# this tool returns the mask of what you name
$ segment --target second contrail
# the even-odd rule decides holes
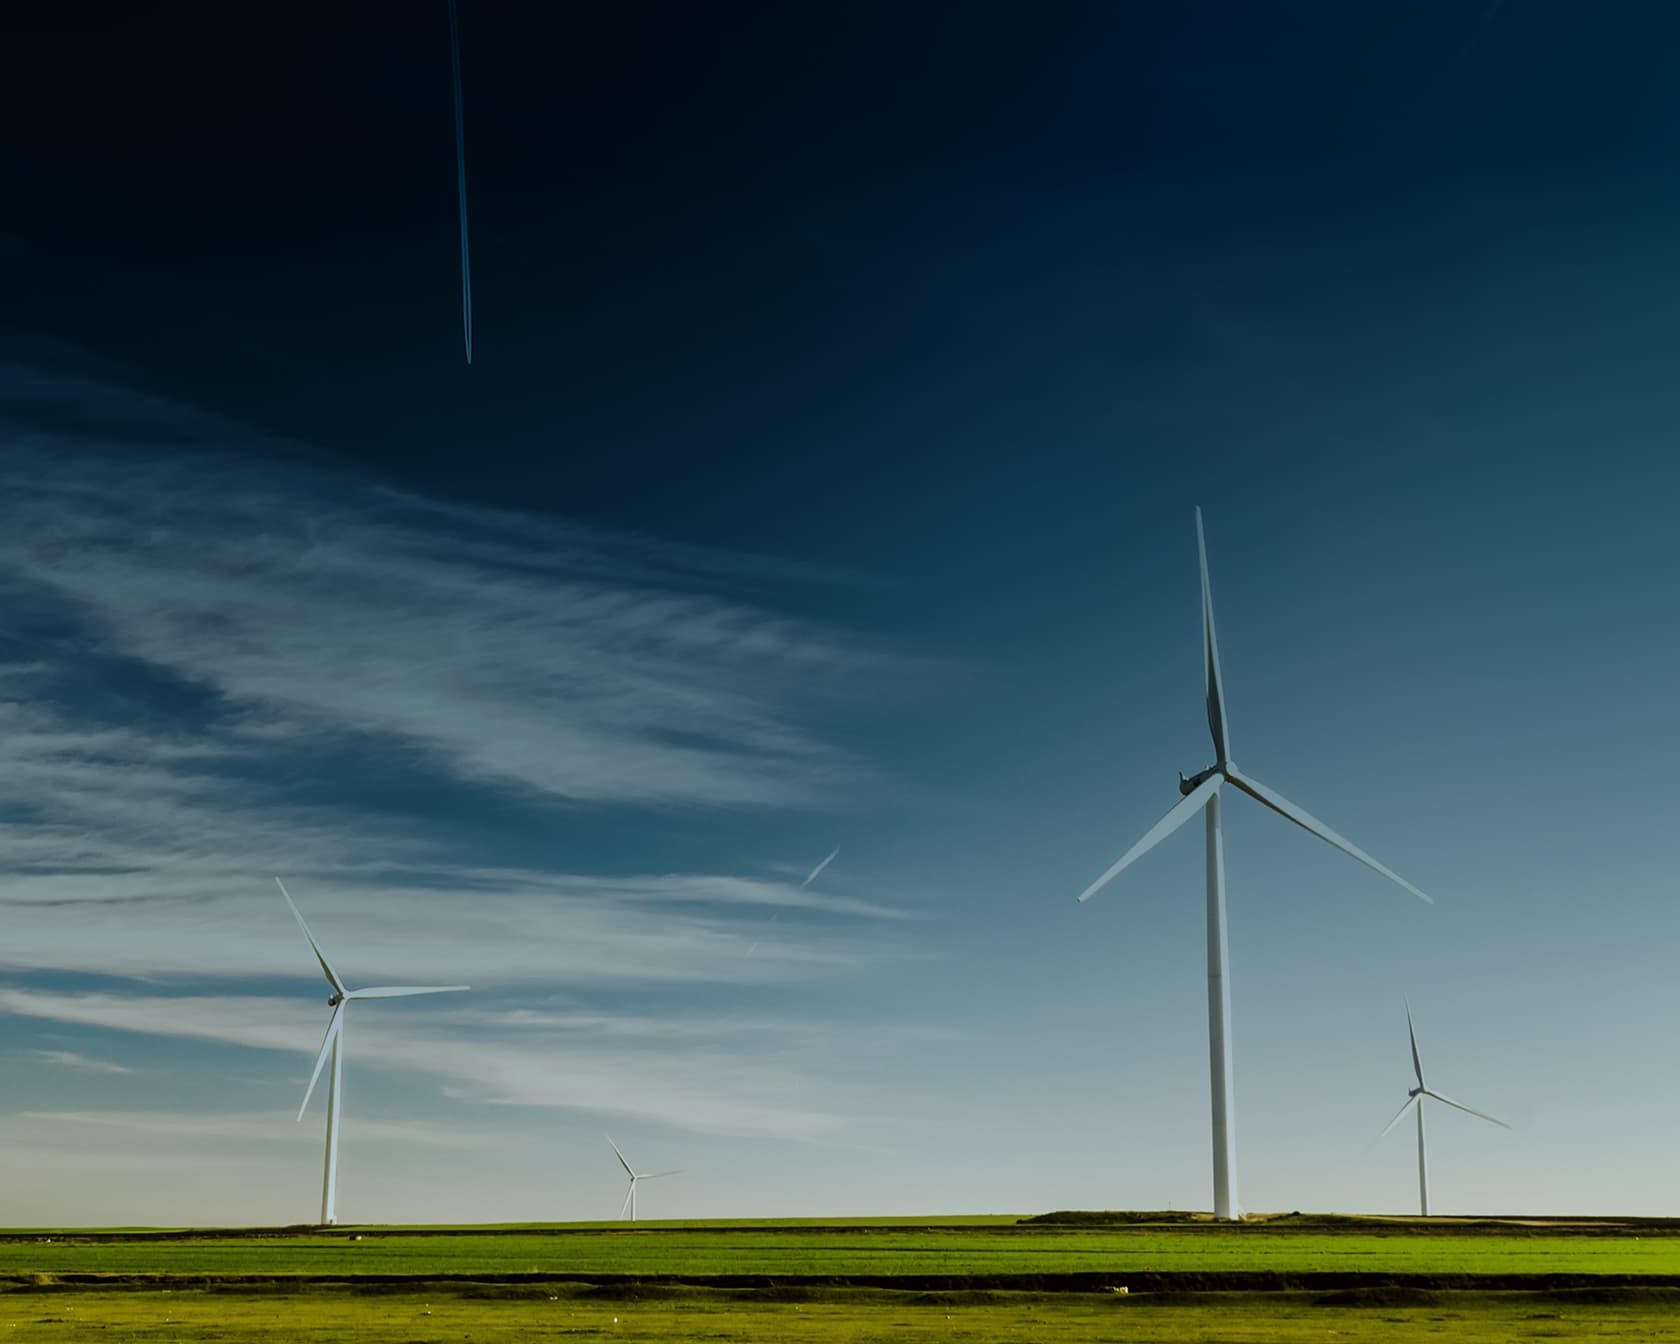
[[[464,339],[466,362],[470,365],[472,361],[472,309],[464,144],[463,100],[459,32],[456,0],[449,0],[449,12],[454,89],[454,104],[457,153]]]

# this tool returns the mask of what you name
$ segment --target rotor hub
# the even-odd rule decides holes
[[[1214,776],[1224,774],[1223,764],[1217,763],[1188,778],[1179,773],[1179,788],[1182,796],[1187,796],[1203,783]]]

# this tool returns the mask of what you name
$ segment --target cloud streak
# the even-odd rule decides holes
[[[833,1137],[882,1100],[818,1078],[795,1062],[825,1053],[841,1059],[879,1049],[880,1039],[815,1025],[782,1028],[768,1022],[726,1024],[668,1033],[646,1018],[604,1032],[596,1015],[539,1012],[488,1023],[483,1015],[419,1009],[400,1014],[357,1010],[350,1064],[357,1069],[391,1069],[432,1076],[447,1096],[479,1104],[560,1108],[665,1123],[707,1133],[814,1141]],[[68,1024],[294,1053],[302,1075],[325,1020],[300,1000],[241,996],[179,996],[37,992],[0,985],[0,1012]],[[746,1034],[757,1039],[729,1046],[723,1038]]]
[[[889,677],[905,661],[852,637],[706,591],[721,574],[769,586],[775,563],[414,497],[366,481],[288,464],[276,444],[192,407],[79,377],[0,364],[0,595],[10,639],[0,639],[0,865],[0,896],[17,934],[0,949],[0,965],[134,975],[284,973],[291,956],[254,931],[273,921],[250,897],[275,872],[296,878],[334,945],[369,947],[369,972],[423,973],[439,964],[424,946],[484,947],[483,980],[562,975],[594,982],[775,978],[733,968],[734,910],[768,906],[833,921],[901,919],[903,912],[865,895],[808,895],[786,882],[713,875],[587,877],[485,862],[482,849],[396,808],[368,809],[394,786],[447,800],[653,808],[784,808],[867,776],[862,764],[822,740],[811,698],[845,699],[861,677]],[[808,965],[854,963],[862,948],[827,929],[823,940],[788,940],[783,959]],[[65,924],[70,910],[103,908],[105,929]],[[147,448],[112,442],[137,426]],[[470,911],[444,895],[471,892]]]
[[[130,1067],[65,1050],[34,1049],[27,1052],[31,1057],[55,1067],[78,1072],[107,1075],[123,1075],[135,1072]]]
[[[69,459],[14,443],[0,478],[7,505],[0,559],[6,602],[61,649],[72,642],[161,680],[178,697],[199,695],[202,725],[226,741],[352,738],[367,752],[406,752],[415,765],[565,803],[724,807],[801,805],[869,776],[866,767],[812,729],[813,706],[847,697],[861,675],[889,679],[896,659],[851,636],[688,588],[685,575],[657,572],[644,551],[621,563],[609,539],[556,524],[543,537],[461,509],[442,519],[352,481],[210,454],[124,459],[83,450]]]
[[[833,803],[884,783],[854,747],[846,716],[894,697],[919,662],[858,633],[788,616],[809,586],[852,583],[848,576],[405,494],[374,481],[300,464],[307,454],[192,407],[79,377],[0,366],[0,889],[2,1014],[87,1028],[310,1055],[322,1029],[310,997],[275,998],[276,983],[313,984],[316,967],[271,884],[282,874],[317,935],[351,983],[469,981],[484,995],[470,1006],[356,1013],[353,1067],[430,1077],[438,1092],[482,1104],[580,1109],[730,1135],[827,1138],[875,1105],[833,1077],[868,1072],[846,1032],[766,1015],[693,1010],[691,996],[839,978],[913,954],[914,912],[853,880],[806,890],[792,874],[626,871],[622,847],[596,846],[617,867],[601,876],[544,867],[549,819],[585,835],[589,819],[665,816],[730,824]],[[83,1072],[123,1072],[121,1049],[35,1051],[40,1063]],[[775,945],[744,957],[766,910],[782,917]],[[100,993],[67,993],[64,976],[98,977]],[[495,842],[460,820],[477,808]],[[121,1112],[119,1128],[146,1129],[139,1112]],[[620,1011],[631,990],[658,1000]]]
[[[262,1111],[190,1114],[168,1111],[84,1111],[15,1111],[11,1118],[20,1126],[34,1126],[57,1133],[64,1125],[94,1131],[119,1130],[132,1137],[158,1137],[176,1141],[219,1139],[317,1148],[321,1140],[313,1128],[303,1128],[284,1115]],[[486,1136],[421,1121],[385,1120],[361,1117],[357,1121],[358,1138],[371,1141],[405,1143],[433,1147],[481,1147],[492,1140]]]
[[[315,934],[350,983],[465,980],[476,985],[666,986],[787,983],[838,975],[916,955],[910,947],[855,925],[857,919],[902,923],[902,913],[874,902],[813,894],[773,882],[706,875],[597,879],[577,875],[455,866],[406,871],[392,862],[345,866],[325,876],[287,879]],[[219,982],[312,977],[314,961],[269,880],[254,874],[249,852],[160,854],[142,866],[137,853],[72,837],[65,859],[79,861],[77,869],[14,874],[4,882],[8,937],[0,947],[0,969]],[[776,944],[745,965],[741,955],[756,933],[737,911],[767,908],[795,910],[805,921],[784,921]]]

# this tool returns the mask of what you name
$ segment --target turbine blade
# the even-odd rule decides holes
[[[1399,1110],[1373,1141],[1373,1145],[1394,1128],[1416,1101],[1417,1097],[1409,1097]]]
[[[1221,776],[1216,774],[1211,776],[1167,812],[1141,839],[1077,898],[1082,904],[1139,857],[1177,829],[1201,808],[1220,786]]]
[[[633,1193],[634,1183],[634,1178],[632,1178],[630,1187],[621,1206],[619,1218],[622,1221],[628,1211]]]
[[[1204,651],[1207,716],[1218,763],[1222,765],[1229,759],[1229,742],[1221,673],[1201,510],[1199,505],[1196,509],[1197,540],[1200,569],[1204,631]]]
[[[301,1120],[316,1084],[339,1032],[344,1005],[343,1001],[334,1006],[324,1038],[316,1059],[313,1071],[296,1119]]]
[[[800,884],[800,889],[807,887],[819,876],[840,852],[838,845],[831,853],[820,862]]]
[[[622,1153],[608,1135],[604,1135],[618,1158],[623,1168],[633,1182],[636,1178],[636,1174],[625,1159]]]
[[[1403,1000],[1406,1010],[1411,1047],[1411,1051],[1419,1088],[1427,1090],[1421,1067],[1421,1062],[1409,1006],[1409,1001],[1403,994]]]
[[[392,998],[441,993],[467,991],[471,986],[461,985],[433,987],[399,986],[361,989],[349,992],[346,997],[351,999]]]
[[[1505,1122],[1443,1095],[1426,1089],[1425,1094],[1449,1106],[1507,1129],[1513,1128]]]
[[[637,1179],[651,1179],[679,1174],[684,1174],[684,1169],[677,1169],[641,1174]]]
[[[276,876],[275,880],[294,916],[315,954],[328,981],[339,994],[346,994],[348,991],[328,961],[319,945],[313,937],[300,912],[290,897],[280,878]]]
[[[1433,904],[1432,898],[1305,811],[1257,781],[1243,775],[1233,768],[1228,768],[1226,774],[1232,783],[1255,799],[1306,830],[1381,874],[1427,903]]]

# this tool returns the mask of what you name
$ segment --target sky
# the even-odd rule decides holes
[[[363,1222],[605,1219],[625,1193],[606,1133],[641,1167],[684,1171],[638,1193],[642,1217],[880,1215],[1211,1206],[1201,844],[1182,831],[1083,907],[1073,899],[1208,765],[1193,509],[1204,514],[1235,759],[1435,897],[1430,907],[1239,796],[1226,802],[1240,1205],[1252,1211],[1415,1209],[1410,1132],[1372,1142],[1412,1085],[1402,995],[1409,996],[1430,1085],[1511,1124],[1431,1115],[1432,1206],[1438,1213],[1676,1213],[1672,815],[1676,633],[1680,103],[1669,66],[1680,18],[1661,6],[1484,0],[1409,4],[647,4],[604,11],[460,0],[475,359],[463,361],[448,10],[390,2],[264,15],[185,1],[44,6],[9,18],[0,138],[0,716],[0,1226],[306,1223],[318,1210],[324,1096],[294,1120],[328,1014],[325,983],[273,882],[278,874],[350,984],[469,982],[470,993],[354,1006],[348,1030],[339,1218]]]

